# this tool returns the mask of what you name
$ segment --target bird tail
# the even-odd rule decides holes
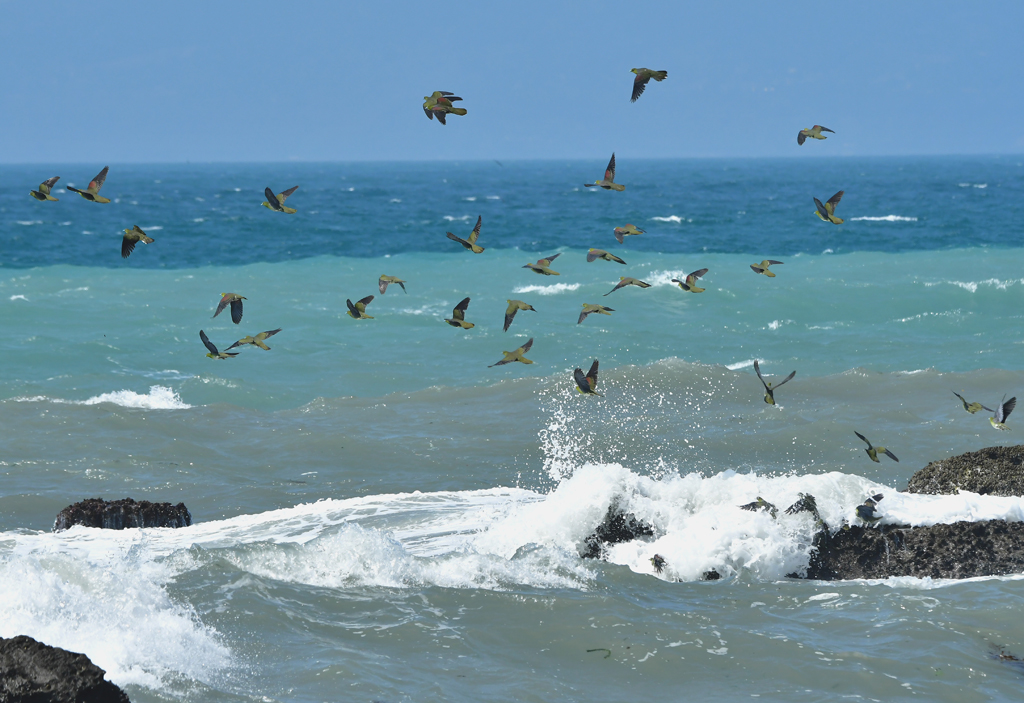
[[[94,202],[101,203],[109,203],[112,202],[108,199],[98,195],[94,195]]]
[[[460,108],[452,107],[448,110],[453,114],[460,115],[466,115],[468,111],[464,108]]]
[[[611,189],[620,192],[625,190],[625,185],[618,184],[614,183],[612,183],[607,186]]]
[[[298,211],[297,210],[293,208],[285,206],[282,206],[282,211],[288,214],[294,214]]]
[[[767,269],[765,269],[761,272],[765,275],[769,277],[776,277],[776,274]]]
[[[486,248],[473,244],[475,245],[471,245],[472,247],[472,251],[477,254],[482,253],[485,249]]]
[[[667,78],[667,71],[655,71],[651,77],[655,80],[659,82]]]
[[[841,218],[836,217],[833,215],[830,219],[830,221],[834,224],[843,224],[844,220]]]

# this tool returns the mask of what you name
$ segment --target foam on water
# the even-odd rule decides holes
[[[167,386],[152,385],[148,394],[141,394],[128,390],[123,390],[105,393],[80,401],[74,401],[43,396],[19,397],[11,399],[17,402],[49,402],[61,404],[82,405],[95,405],[103,403],[110,403],[128,408],[169,410],[176,409],[190,409],[192,405],[182,402],[179,394]],[[166,373],[179,373],[171,371]]]
[[[512,291],[517,294],[528,293],[536,293],[540,295],[554,295],[574,291],[580,288],[581,284],[577,283],[568,284],[566,283],[558,283],[550,285],[534,285],[518,286]]]
[[[885,216],[865,216],[848,218],[851,221],[875,221],[898,222],[914,222],[919,221],[917,217],[894,215],[889,215]]]

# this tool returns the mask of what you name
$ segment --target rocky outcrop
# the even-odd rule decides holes
[[[625,513],[620,507],[612,505],[609,509],[605,517],[597,527],[594,532],[585,539],[580,554],[582,558],[603,558],[608,545],[631,541],[639,537],[646,537],[653,536],[654,530],[650,525],[638,519],[631,513]]]
[[[86,655],[43,644],[27,636],[22,635],[9,639],[0,638],[0,700],[4,703],[129,703],[129,698],[120,688],[105,679],[105,671],[93,664]]]
[[[937,494],[955,494],[962,490],[985,495],[1010,496],[1024,496],[1024,445],[1003,447],[991,447],[932,462],[912,476],[908,484],[908,491],[912,493]]]
[[[942,578],[954,579],[1020,573],[1024,572],[1024,523],[993,520],[982,522],[961,522],[923,527],[870,527],[852,526],[832,534],[824,530],[816,536],[806,578],[828,580],[849,579],[877,579],[899,576]]]
[[[144,527],[184,527],[192,524],[191,514],[183,503],[175,505],[168,503],[152,503],[148,501],[136,501],[130,498],[110,502],[99,498],[91,498],[64,508],[57,516],[53,528],[54,532],[67,529],[74,525],[111,529],[120,529]]]

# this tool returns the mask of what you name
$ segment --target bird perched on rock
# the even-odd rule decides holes
[[[242,300],[248,299],[243,296],[233,293],[222,293],[222,297],[217,306],[213,318],[217,317],[230,303],[232,320],[235,324],[239,324],[243,314],[243,307]]]
[[[883,494],[876,494],[866,499],[865,503],[856,507],[856,514],[863,522],[874,523],[880,520],[882,516],[877,513],[875,507],[883,498]]]
[[[630,71],[635,74],[632,91],[631,102],[635,102],[643,93],[648,83],[652,78],[658,82],[663,81],[667,76],[667,71],[658,71],[645,68],[634,68]]]
[[[514,318],[518,311],[523,310],[536,311],[531,305],[519,300],[507,300],[508,305],[505,314],[503,331],[507,332]]]
[[[631,224],[627,224],[623,227],[616,227],[614,230],[614,235],[616,239],[620,244],[624,243],[624,238],[627,236],[634,236],[644,234],[646,231],[638,229],[638,228]]]
[[[523,268],[528,268],[536,273],[544,275],[559,275],[561,274],[549,268],[551,263],[561,254],[559,252],[554,255],[540,259],[535,263],[529,263],[523,266]]]
[[[532,365],[533,361],[525,358],[524,354],[528,352],[531,348],[534,340],[531,337],[525,344],[512,351],[503,351],[504,358],[498,362],[489,366],[490,367],[507,364],[513,362],[519,362]]]
[[[881,463],[878,458],[878,454],[881,453],[887,456],[893,460],[899,462],[898,458],[890,451],[884,447],[874,447],[866,437],[858,432],[855,431],[856,436],[858,437],[868,445],[867,449],[865,450],[870,459],[876,463]]]
[[[738,506],[739,508],[750,511],[761,511],[768,512],[773,519],[777,517],[777,507],[759,496],[754,502]]]
[[[754,265],[750,265],[751,269],[756,273],[762,274],[771,277],[775,277],[777,275],[769,270],[769,266],[774,265],[781,265],[784,263],[776,260],[763,260],[760,264]]]
[[[50,194],[52,188],[60,178],[60,176],[56,176],[48,179],[43,182],[38,186],[38,190],[31,190],[30,195],[37,200],[42,201],[57,201],[59,200]]]
[[[818,217],[824,221],[830,222],[837,225],[842,224],[844,220],[835,216],[834,213],[836,207],[844,195],[844,191],[839,191],[830,198],[827,202],[823,204],[815,196],[814,200],[816,207],[816,213]]]
[[[763,400],[768,404],[775,405],[774,392],[777,388],[791,380],[795,375],[796,371],[791,372],[784,380],[774,385],[770,382],[765,381],[760,371],[758,360],[754,360],[754,368],[757,375],[764,386],[766,393]]]
[[[595,359],[585,376],[581,368],[574,369],[574,378],[580,393],[601,396],[602,394],[596,392],[599,362]]]
[[[982,404],[975,402],[969,403],[959,394],[954,391],[952,391],[960,400],[963,404],[964,410],[972,414],[974,414],[982,409],[986,409]]]
[[[88,185],[86,190],[84,191],[68,186],[67,190],[77,193],[86,200],[98,203],[110,203],[109,199],[99,196],[99,192],[104,183],[108,173],[108,167],[105,166],[101,171]]]
[[[395,276],[381,275],[378,282],[379,291],[383,295],[386,291],[389,284],[396,283],[402,288],[405,293],[408,293],[404,285],[405,281]]]
[[[452,313],[452,318],[445,318],[444,321],[454,327],[460,327],[463,329],[469,329],[475,327],[474,323],[465,322],[465,313],[470,302],[470,297],[466,297],[455,306]]]
[[[1008,429],[1005,424],[1007,419],[1015,407],[1016,402],[1016,398],[1012,397],[1007,401],[1004,394],[1003,399],[995,411],[986,407],[984,409],[989,412],[993,412],[994,416],[989,418],[990,422],[995,429],[1004,430]]]
[[[656,553],[654,556],[650,558],[650,562],[656,573],[661,574],[663,571],[665,566],[667,566],[667,562],[664,557]]]
[[[145,244],[153,243],[154,239],[148,236],[142,229],[136,225],[129,229],[125,228],[121,246],[121,252],[122,258],[128,258],[133,251],[137,243],[141,242]]]
[[[818,527],[823,527],[827,530],[827,526],[820,514],[817,506],[815,497],[811,494],[799,493],[798,500],[784,511],[786,515],[794,515],[803,512],[808,512],[812,514]]]
[[[814,125],[812,128],[800,130],[797,137],[798,145],[802,145],[807,138],[811,138],[819,140],[827,139],[828,138],[821,133],[824,132],[834,133],[834,131],[825,127],[818,125]]]
[[[592,262],[598,259],[601,259],[612,262],[616,262],[622,264],[626,264],[626,262],[620,258],[602,249],[590,248],[587,255],[587,261]]]
[[[470,234],[468,240],[463,239],[450,232],[446,233],[448,238],[461,244],[466,249],[478,254],[483,252],[486,249],[476,244],[480,232],[482,221],[482,216],[478,216],[478,221]]]
[[[353,304],[350,299],[346,300],[348,310],[347,314],[354,319],[374,319],[373,317],[365,314],[366,306],[371,302],[372,302],[375,296],[371,295],[360,300]]]
[[[446,125],[446,114],[453,114],[462,116],[467,114],[467,109],[453,107],[453,102],[463,100],[449,91],[434,91],[430,96],[424,96],[423,110],[429,119],[436,117],[441,124]]]
[[[614,151],[605,172],[604,179],[590,184],[584,184],[585,187],[600,187],[607,190],[624,191],[626,186],[614,183],[615,172],[616,168]]]
[[[228,350],[245,345],[252,345],[268,351],[271,349],[265,342],[266,339],[280,332],[281,328],[262,332],[254,336],[246,336],[239,340],[227,348]]]
[[[677,279],[671,279],[673,283],[677,283],[680,288],[685,291],[696,293],[704,292],[705,288],[700,288],[696,286],[697,280],[709,271],[706,267],[686,275],[684,282]]]
[[[587,316],[593,313],[597,313],[611,316],[611,312],[614,312],[614,309],[600,305],[594,304],[587,304],[583,304],[583,309],[579,316],[577,324],[582,323]]]
[[[214,344],[209,339],[203,330],[200,330],[200,337],[203,343],[209,351],[206,356],[215,359],[226,359],[231,357],[238,356],[238,352],[220,352]]]
[[[265,195],[267,199],[262,205],[276,212],[283,212],[289,214],[294,214],[298,211],[293,208],[284,206],[286,199],[295,192],[299,186],[295,186],[291,188],[275,195],[269,187],[265,188]]]
[[[627,286],[634,285],[643,288],[648,288],[652,285],[632,277],[620,277],[620,282],[610,291],[603,295],[607,296],[620,289]]]

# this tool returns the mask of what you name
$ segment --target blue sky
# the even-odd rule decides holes
[[[847,3],[797,2],[398,2],[77,2],[0,2],[0,58],[7,69],[0,93],[0,163],[413,160],[603,158],[613,150],[629,158],[1024,153],[1024,41],[1024,3],[866,2]],[[442,126],[421,111],[423,96],[436,89],[456,91],[470,114]],[[668,70],[670,78],[629,103],[633,66]],[[796,147],[796,131],[817,123],[833,128],[836,136]]]

